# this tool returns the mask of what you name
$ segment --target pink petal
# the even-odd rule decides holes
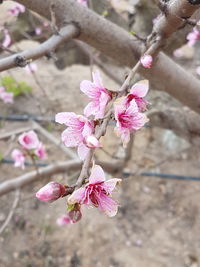
[[[96,148],[101,147],[101,145],[97,138],[93,135],[91,135],[87,137],[86,142],[87,146],[91,148]]]
[[[91,174],[89,178],[89,184],[94,184],[102,182],[106,181],[105,180],[105,174],[103,170],[99,165],[96,165],[92,168],[91,173]]]
[[[101,194],[99,200],[99,209],[104,212],[104,214],[110,217],[112,217],[116,215],[118,210],[118,205],[117,201],[116,201],[111,197],[104,194]]]
[[[86,157],[89,151],[89,148],[85,145],[82,143],[80,144],[79,144],[77,152],[78,152],[78,155],[81,160],[84,160]]]
[[[97,102],[92,102],[94,101],[90,102],[85,108],[84,111],[84,115],[88,117],[92,115],[95,115],[98,111],[98,107],[96,103]]]
[[[64,124],[68,126],[72,126],[73,128],[74,124],[76,127],[79,123],[78,118],[77,120],[77,115],[75,113],[71,112],[60,112],[62,113],[57,113],[55,117],[55,121],[61,124]]]
[[[84,125],[82,132],[83,137],[85,138],[91,135],[92,135],[92,134],[94,130],[93,124],[89,123],[91,122],[86,122]]]
[[[63,226],[67,225],[72,224],[71,221],[71,219],[69,218],[70,217],[65,215],[61,217],[56,220],[56,222],[59,226]]]
[[[130,91],[130,93],[135,95],[139,97],[145,97],[148,92],[149,88],[149,84],[147,80],[143,80],[145,81],[141,81],[133,85]]]
[[[81,133],[76,131],[73,129],[69,127],[70,128],[68,128],[64,131],[62,133],[61,138],[65,145],[65,146],[70,147],[74,147],[78,146],[81,141],[82,141],[82,137]]]
[[[97,97],[98,97],[99,90],[91,81],[85,80],[81,82],[80,86],[80,90],[89,97],[89,98],[94,99]]]
[[[92,73],[93,81],[95,85],[99,88],[102,88],[103,90],[104,86],[100,75],[100,72],[98,71],[96,71]]]
[[[74,191],[70,197],[68,199],[68,203],[71,204],[79,203],[81,204],[83,203],[85,199],[85,194],[86,190],[83,186],[82,188],[80,188]]]
[[[106,192],[110,194],[114,189],[118,183],[119,183],[123,180],[116,178],[112,178],[114,179],[110,179],[104,182],[103,186]]]
[[[2,46],[7,48],[7,46],[8,48],[11,43],[11,38],[9,33],[8,30],[4,30],[4,39],[2,45]]]

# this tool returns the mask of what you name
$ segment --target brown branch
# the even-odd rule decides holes
[[[23,175],[6,181],[1,183],[0,186],[0,196],[1,196],[8,193],[13,190],[20,188],[26,185],[49,176],[51,176],[55,174],[69,171],[74,170],[76,170],[81,167],[82,163],[82,161],[78,160],[69,160],[71,161],[67,161],[55,163],[50,165],[46,167],[40,168],[36,171],[32,171]],[[117,172],[121,167],[122,169],[122,164],[120,164],[120,162],[113,161],[111,162],[96,162],[99,164],[104,167],[107,172],[112,172],[110,173]]]
[[[26,66],[27,64],[30,60],[34,60],[46,55],[47,56],[51,54],[61,43],[67,40],[69,40],[78,35],[78,28],[73,25],[68,25],[60,30],[59,35],[54,35],[48,39],[48,40],[34,48],[17,53],[14,55],[4,58],[0,60],[0,71],[3,71],[17,66],[22,67]]]
[[[63,25],[63,23],[70,23],[72,21],[78,25],[80,29],[79,39],[94,47],[106,55],[111,57],[121,64],[131,67],[136,64],[140,57],[143,50],[144,45],[129,33],[112,23],[99,16],[90,10],[83,7],[73,0],[63,1],[65,0],[57,0],[55,10],[58,25]],[[159,53],[158,57],[152,69],[147,70],[140,67],[140,72],[145,78],[149,79],[152,86],[156,89],[166,91],[184,104],[199,113],[200,113],[200,93],[199,95],[200,82],[194,77],[178,65],[168,57],[162,53]],[[28,8],[49,19],[50,19],[50,11],[49,13],[50,0],[43,1],[37,0],[18,0],[19,3],[23,4]],[[184,13],[184,16],[189,16],[200,7],[200,5],[188,6],[188,1],[184,0],[176,0],[177,3],[185,3],[189,8],[189,13]],[[155,29],[161,34],[161,27],[169,38],[169,33],[173,32],[171,29],[165,30],[164,24],[163,19],[158,21],[158,23]],[[180,26],[179,20],[172,19],[176,25],[173,25],[175,32]]]

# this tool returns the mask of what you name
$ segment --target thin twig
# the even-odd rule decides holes
[[[1,227],[0,230],[0,236],[6,228],[10,222],[14,214],[16,208],[18,204],[20,197],[20,190],[18,189],[17,188],[14,201],[10,211],[5,221]]]

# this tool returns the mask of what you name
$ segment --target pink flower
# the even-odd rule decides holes
[[[143,55],[140,60],[140,61],[144,68],[151,68],[152,67],[153,59],[151,55]]]
[[[2,99],[4,103],[7,103],[12,104],[13,102],[14,96],[15,95],[11,92],[2,91],[1,93],[0,91],[0,99]]]
[[[28,150],[35,149],[39,146],[39,142],[37,134],[33,131],[28,131],[30,132],[25,132],[19,136],[18,140],[19,142],[23,147],[23,148]]]
[[[25,69],[28,74],[35,73],[36,72],[38,68],[37,69],[37,64],[35,63],[31,63],[27,65],[26,65],[24,69]]]
[[[47,157],[46,150],[43,144],[40,142],[38,146],[35,151],[35,155],[39,157],[41,159],[46,159]]]
[[[148,103],[144,98],[148,92],[149,88],[149,84],[147,80],[143,80],[145,81],[141,81],[133,85],[130,91],[130,92],[125,99],[125,103],[124,103],[126,106],[128,108],[132,100],[134,99],[138,107],[140,112],[144,112]]]
[[[83,6],[88,7],[87,0],[77,0],[77,2],[83,5]]]
[[[144,125],[148,120],[145,114],[139,112],[139,110],[135,100],[132,100],[129,107],[127,109],[125,105],[121,104],[115,104],[115,118],[117,122],[115,130],[117,134],[121,135],[121,137],[124,147],[129,142],[130,138],[130,133],[134,132],[144,126]]]
[[[91,135],[87,137],[86,142],[87,146],[91,148],[94,148],[101,147],[101,145],[97,138],[93,135]]]
[[[41,201],[48,202],[52,202],[62,197],[66,192],[66,187],[57,182],[50,182],[43,187],[36,193],[36,197]]]
[[[199,76],[200,74],[200,67],[199,65],[196,69],[196,72]]]
[[[186,38],[187,38],[188,42],[187,44],[190,46],[193,46],[199,39],[200,41],[200,31],[195,27],[194,27],[192,32],[189,33]]]
[[[35,29],[35,33],[36,35],[40,35],[42,33],[42,29],[40,27],[36,27]]]
[[[79,157],[83,160],[86,156],[88,152],[89,149],[86,145],[86,141],[87,137],[92,135],[94,132],[94,123],[86,118],[86,117],[79,115],[74,114],[76,113],[70,112],[64,112],[56,114],[55,121],[61,124],[64,124],[69,127],[63,132],[61,137],[64,144],[68,147],[78,147],[78,153]]]
[[[107,216],[111,217],[116,215],[118,208],[118,202],[112,198],[111,194],[117,184],[117,183],[121,182],[121,179],[114,178],[106,181],[105,179],[105,175],[103,170],[100,166],[96,165],[92,168],[91,174],[89,178],[89,182],[85,186],[74,191],[70,197],[68,198],[68,202],[69,204],[80,203],[78,204],[92,205],[96,207],[101,211],[105,213]]]
[[[70,217],[67,215],[63,215],[63,216],[57,219],[56,222],[59,226],[63,226],[67,225],[72,224]]]
[[[4,38],[2,44],[2,46],[6,48],[10,46],[11,42],[11,37],[7,29],[5,29],[3,30],[4,34]]]
[[[20,150],[16,149],[15,148],[12,152],[11,156],[15,162],[14,161],[14,166],[17,167],[22,167],[20,168],[24,169],[25,156],[24,155]]]
[[[90,115],[94,115],[96,120],[97,119],[102,119],[104,116],[106,107],[108,103],[111,99],[111,93],[106,90],[103,85],[100,75],[101,74],[97,71],[98,72],[93,73],[93,82],[86,80],[82,81],[80,85],[80,89],[83,93],[87,95],[91,101],[85,108],[84,111],[85,116],[89,117]]]
[[[22,5],[18,3],[16,3],[15,6],[12,6],[14,7],[8,10],[10,14],[15,15],[13,16],[17,16],[21,13],[24,13],[25,11],[25,7]]]

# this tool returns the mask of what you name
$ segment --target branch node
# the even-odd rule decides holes
[[[21,56],[17,56],[14,60],[16,66],[23,68],[24,67],[28,64],[28,62],[25,57]]]

